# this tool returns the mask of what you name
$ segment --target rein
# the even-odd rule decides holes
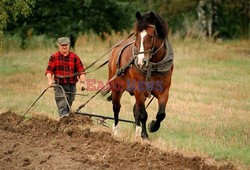
[[[97,70],[98,70],[107,64],[109,60],[107,60],[100,65],[96,68],[93,70],[86,72],[86,70],[87,70],[97,63],[99,61],[110,52],[110,51],[118,46],[128,39],[133,35],[134,35],[134,32],[129,35],[123,40],[119,42],[112,47],[100,57],[95,61],[93,62],[85,68],[85,71],[81,72],[77,72],[73,74],[69,75],[62,76],[60,75],[55,75],[55,77],[60,78],[68,78],[76,76],[83,74],[88,74]]]

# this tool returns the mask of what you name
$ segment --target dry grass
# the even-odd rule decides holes
[[[150,135],[153,145],[170,150],[179,150],[188,155],[197,154],[221,160],[228,160],[240,165],[246,166],[250,166],[250,139],[249,135],[250,131],[250,61],[250,41],[229,41],[212,43],[211,41],[188,39],[176,39],[172,38],[175,55],[175,67],[169,101],[167,107],[167,117],[163,122],[160,131]],[[9,51],[0,58],[0,111],[3,112],[9,110],[22,114],[32,103],[37,97],[47,86],[47,82],[44,73],[49,57],[56,49],[52,47],[37,48],[29,49],[24,51],[9,47]],[[77,42],[76,54],[79,54],[85,65],[89,64],[108,50],[109,47],[126,36],[113,36],[104,42],[94,35],[80,38]],[[57,112],[53,96],[53,91],[51,88],[39,101],[31,111],[30,114],[43,114],[57,120]],[[86,106],[82,111],[112,116],[112,104],[100,96],[98,96]],[[122,100],[122,106],[120,116],[125,119],[133,119],[132,109],[135,99],[124,93]],[[120,123],[122,134],[121,140],[128,141],[134,141],[134,128],[129,124]],[[87,76],[90,79],[95,79],[107,82],[107,67]],[[157,109],[157,101],[154,101],[147,110],[149,114],[149,121],[155,118]],[[77,96],[72,109],[75,109],[90,97],[95,92],[89,92],[89,97],[83,97]],[[108,124],[111,128],[113,121],[108,121]]]

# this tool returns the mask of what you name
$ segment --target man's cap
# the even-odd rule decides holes
[[[59,43],[61,45],[66,45],[70,44],[70,39],[67,37],[61,37],[57,39],[57,43]]]

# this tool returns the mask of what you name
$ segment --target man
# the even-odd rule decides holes
[[[59,49],[59,51],[55,53],[50,57],[48,65],[45,74],[48,80],[48,85],[51,86],[55,83],[56,84],[58,84],[62,86],[65,92],[70,92],[66,94],[66,95],[68,102],[68,104],[67,103],[64,97],[63,92],[60,87],[56,87],[54,88],[55,96],[56,104],[57,102],[58,111],[60,118],[64,117],[69,116],[70,112],[70,107],[69,109],[68,105],[69,104],[71,108],[71,106],[75,98],[76,88],[76,84],[79,78],[80,80],[80,85],[82,90],[86,90],[85,81],[85,77],[84,68],[82,63],[79,57],[74,53],[69,50],[70,48],[70,39],[66,37],[60,37],[62,38],[58,38],[57,42]]]

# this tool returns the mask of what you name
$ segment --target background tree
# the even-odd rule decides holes
[[[189,33],[190,30],[194,32],[201,32],[205,36],[211,37],[212,36],[216,36],[224,38],[250,38],[250,0],[190,0],[157,0],[153,1],[149,0],[136,0],[136,4],[141,10],[146,11],[154,10],[164,17],[167,21],[173,33],[178,32],[182,37]]]
[[[188,0],[124,0],[74,0],[22,0],[24,1],[15,0],[11,1],[7,0],[2,0],[0,3],[0,11],[1,25],[6,25],[8,18],[12,18],[8,25],[5,29],[9,34],[19,34],[22,40],[22,46],[25,47],[27,37],[31,35],[45,35],[54,39],[60,36],[70,36],[73,48],[77,37],[81,34],[92,31],[102,37],[107,33],[109,34],[113,31],[122,31],[131,29],[134,21],[134,15],[137,10],[142,12],[155,11],[165,18],[168,23],[173,34],[178,33],[181,37],[190,36],[216,36],[224,38],[249,38],[250,30],[249,31],[250,23],[250,0]],[[35,5],[32,9],[32,16],[25,18],[31,11],[29,10]]]
[[[36,0],[34,9],[32,17],[26,18],[22,17],[16,22],[9,25],[7,29],[10,33],[19,32],[22,38],[22,45],[24,48],[27,35],[27,33],[31,31],[33,35],[40,35],[44,34],[52,38],[56,38],[62,36],[67,36],[71,38],[71,44],[73,48],[77,37],[81,34],[83,34],[89,31],[92,31],[104,38],[104,33],[110,34],[113,30],[117,32],[118,31],[122,31],[131,27],[133,23],[132,21],[135,10],[128,2],[121,2],[114,0],[92,0],[94,1],[86,0],[70,0],[72,1],[64,0]]]
[[[4,35],[3,33],[3,29],[6,28],[7,24],[8,24],[17,20],[18,16],[22,16],[27,17],[31,14],[31,8],[32,8],[34,4],[34,0],[21,0],[23,1],[17,0],[1,0],[0,3],[0,55],[2,54],[3,40]]]
[[[236,0],[238,1],[232,0],[221,0],[219,4],[218,5],[218,27],[219,35],[220,37],[233,38],[249,38],[250,36],[250,1],[248,0]]]
[[[197,6],[198,22],[199,26],[199,30],[201,31],[207,36],[211,38],[214,34],[215,35],[218,30],[217,29],[218,19],[218,15],[217,11],[218,7],[218,0],[200,0]]]
[[[31,8],[32,8],[34,4],[34,0],[21,0],[23,1],[17,0],[1,0],[0,3],[0,30],[4,30],[2,29],[5,28],[7,24],[13,21],[16,21],[18,16],[23,15],[21,16],[28,17],[31,12]]]

